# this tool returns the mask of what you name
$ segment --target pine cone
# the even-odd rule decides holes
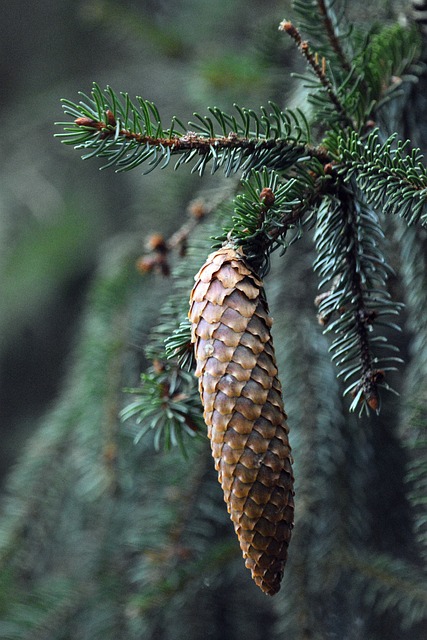
[[[288,432],[270,331],[272,323],[262,288],[262,283],[249,268],[240,253],[230,248],[223,248],[211,254],[195,278],[196,282],[191,294],[189,317],[192,324],[192,339],[194,343],[200,392],[213,455],[229,513],[239,540],[246,566],[251,570],[254,581],[267,594],[273,595],[279,591],[293,524],[293,479]]]

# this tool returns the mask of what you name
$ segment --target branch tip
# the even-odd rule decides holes
[[[275,201],[275,196],[273,190],[269,187],[264,187],[260,193],[260,201],[262,201],[264,205],[268,208],[272,207]]]
[[[80,117],[76,119],[75,118],[74,122],[77,126],[86,127],[96,129],[100,129],[100,123],[88,117]]]

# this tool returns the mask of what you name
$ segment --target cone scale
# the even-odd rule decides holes
[[[225,247],[211,254],[196,276],[190,300],[189,318],[192,324],[192,341],[194,345],[200,393],[213,456],[227,507],[237,535],[246,565],[250,569],[255,582],[266,594],[273,595],[279,591],[293,524],[293,478],[286,420],[270,330],[272,323],[264,295],[262,282],[247,265],[242,254],[233,248]]]

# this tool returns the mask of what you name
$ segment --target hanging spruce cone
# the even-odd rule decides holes
[[[254,581],[267,594],[274,595],[280,588],[293,522],[293,480],[288,432],[270,331],[272,322],[263,293],[262,283],[249,268],[239,252],[231,248],[223,248],[211,254],[195,278],[196,282],[191,294],[189,317],[192,324],[192,340],[195,345],[196,373],[215,464],[227,507],[240,543],[246,566],[251,570]]]

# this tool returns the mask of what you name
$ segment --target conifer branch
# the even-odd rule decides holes
[[[349,225],[347,229],[347,265],[350,282],[350,295],[354,305],[352,311],[354,331],[358,338],[358,356],[360,360],[360,376],[358,381],[351,389],[352,395],[358,399],[353,405],[358,405],[360,397],[376,412],[379,408],[378,382],[384,379],[384,372],[375,367],[370,336],[374,318],[377,312],[368,308],[362,282],[362,277],[358,263],[362,251],[355,240],[356,214],[353,203],[343,198],[341,202],[343,207],[348,209],[343,214],[349,216]],[[346,350],[348,356],[347,345]]]
[[[196,198],[190,202],[187,208],[188,217],[178,229],[172,233],[170,237],[165,239],[161,233],[153,233],[147,239],[146,244],[147,252],[138,258],[136,262],[136,268],[141,273],[157,272],[164,276],[170,276],[172,272],[171,262],[170,260],[172,252],[176,252],[180,257],[186,256],[190,237],[195,231],[198,226],[202,223],[216,210],[223,204],[228,201],[235,192],[235,186],[230,189],[224,189],[216,196],[211,196],[208,200],[204,198]]]
[[[153,614],[157,610],[169,606],[176,595],[180,593],[180,599],[187,588],[206,580],[210,574],[217,575],[238,556],[235,544],[227,537],[219,535],[214,537],[213,532],[217,533],[218,521],[226,518],[224,511],[217,508],[220,497],[216,490],[216,484],[209,472],[211,457],[208,447],[199,448],[196,457],[189,468],[181,468],[186,478],[185,483],[174,487],[175,496],[172,516],[165,522],[164,512],[161,516],[160,531],[158,522],[151,548],[143,554],[142,564],[143,568],[142,575],[143,588],[134,594],[134,602],[140,614],[146,617]],[[154,506],[159,512],[159,503]]]
[[[164,276],[168,276],[171,274],[170,255],[172,251],[176,251],[182,257],[186,255],[189,238],[196,228],[214,209],[216,205],[212,202],[208,203],[200,199],[190,203],[188,207],[188,217],[182,225],[168,239],[159,233],[153,233],[147,238],[146,245],[148,252],[138,258],[136,264],[137,270],[141,273],[157,272]]]
[[[236,106],[237,116],[227,114],[216,108],[210,109],[210,115],[202,117],[195,113],[196,122],[189,122],[190,131],[178,118],[173,118],[170,128],[164,128],[154,103],[138,98],[138,106],[134,105],[126,93],[120,98],[110,87],[104,92],[95,84],[90,97],[83,95],[86,100],[77,104],[67,100],[63,101],[65,113],[75,118],[72,122],[59,122],[64,128],[64,132],[57,135],[67,144],[73,144],[75,148],[89,150],[84,159],[95,156],[108,159],[106,167],[115,166],[117,171],[129,170],[144,163],[148,165],[150,171],[159,166],[163,168],[169,164],[172,156],[179,155],[175,168],[185,163],[194,162],[192,170],[202,174],[210,162],[212,174],[221,166],[227,176],[241,169],[246,173],[252,169],[262,166],[283,170],[305,156],[317,158],[322,162],[330,161],[324,149],[315,147],[308,143],[308,125],[301,112],[284,112],[271,102],[271,114],[263,107],[260,115],[249,109],[243,109]]]
[[[215,239],[220,242],[216,246],[231,239],[237,245],[242,247],[246,257],[256,271],[263,277],[268,270],[269,255],[278,248],[284,250],[302,235],[303,226],[309,226],[314,217],[314,212],[321,202],[324,195],[329,192],[333,180],[328,168],[331,164],[321,165],[317,160],[302,166],[295,166],[287,179],[280,179],[279,173],[272,171],[253,171],[247,179],[242,180],[243,191],[234,199],[234,213],[230,223],[225,225],[222,234]],[[288,231],[293,229],[297,231],[290,241],[287,237]]]
[[[365,47],[357,55],[355,61],[358,74],[361,78],[360,91],[360,102],[365,105],[367,119],[371,117],[382,107],[386,105],[388,101],[395,92],[400,90],[406,74],[410,75],[405,79],[413,82],[422,69],[416,63],[421,51],[421,45],[419,35],[415,29],[396,24],[386,25],[377,33],[373,33],[371,38],[366,42]]]
[[[365,142],[353,131],[341,136],[338,146],[338,152],[341,162],[337,172],[343,176],[344,182],[350,182],[354,179],[366,198],[367,203],[386,214],[395,214],[405,219],[410,225],[420,221],[423,225],[427,224],[427,170],[421,161],[422,157],[418,149],[414,149],[409,155],[405,152],[409,143],[399,141],[393,146],[396,138],[395,134],[381,144],[377,129],[370,134]]]
[[[407,144],[369,132],[382,118],[389,125],[402,115],[398,87],[404,89],[418,50],[412,31],[401,25],[375,27],[362,34],[346,22],[343,0],[293,0],[301,21],[292,37],[311,68],[303,79],[312,120],[309,124],[301,111],[285,111],[273,104],[256,112],[238,107],[231,115],[215,107],[186,125],[176,118],[165,127],[154,103],[95,87],[79,104],[63,101],[70,121],[64,124],[63,140],[122,172],[139,166],[149,171],[174,161],[202,174],[206,170],[244,174],[232,207],[222,207],[205,220],[217,203],[195,204],[191,216],[170,238],[155,234],[148,240],[151,253],[137,262],[140,270],[170,274],[166,303],[157,313],[158,292],[143,278],[136,293],[128,270],[136,248],[122,247],[112,262],[110,248],[93,293],[74,371],[61,402],[30,446],[13,475],[0,533],[0,636],[7,638],[153,638],[186,635],[191,619],[197,622],[192,634],[202,637],[207,623],[219,638],[238,629],[248,638],[267,622],[260,634],[292,638],[369,636],[373,628],[390,631],[389,615],[402,625],[402,636],[417,639],[427,610],[425,579],[416,563],[427,548],[425,500],[427,394],[425,229],[409,228],[398,241],[402,254],[400,280],[408,302],[408,329],[413,341],[402,401],[407,413],[364,422],[344,417],[340,379],[353,399],[350,409],[379,411],[381,389],[398,359],[388,339],[401,306],[390,298],[386,284],[391,271],[385,253],[379,214],[394,213],[410,224],[427,224],[427,172],[417,151],[409,152]],[[233,269],[203,270],[205,279],[193,308],[211,305],[193,331],[222,343],[202,345],[222,356],[214,366],[231,365],[224,375],[207,370],[200,388],[211,398],[215,420],[207,416],[206,426],[218,425],[232,437],[214,454],[223,478],[226,465],[238,506],[250,471],[256,479],[257,493],[246,494],[242,514],[249,533],[258,498],[268,487],[285,488],[274,477],[263,483],[260,465],[280,474],[289,455],[268,456],[286,440],[281,426],[285,418],[278,410],[281,386],[268,364],[276,366],[269,330],[271,319],[256,275],[267,273],[271,251],[285,250],[316,224],[319,319],[333,338],[330,352],[340,374],[330,365],[327,336],[319,336],[309,317],[313,276],[309,271],[313,249],[303,242],[283,269],[278,262],[271,290],[277,365],[283,377],[299,483],[295,537],[285,578],[286,594],[275,611],[255,600],[235,570],[227,570],[238,556],[216,483],[207,471],[208,449],[194,434],[204,434],[199,395],[191,372],[193,355],[187,314],[190,283],[213,244],[229,240],[238,253],[241,281]],[[123,414],[136,438],[151,435],[137,447],[118,437],[117,413],[121,373],[133,376],[135,361],[122,364],[129,318],[150,365]],[[403,471],[394,476],[387,505],[394,510],[385,540],[373,492],[402,459],[399,443],[384,447],[381,433],[405,422],[410,458],[407,493],[403,497]],[[153,446],[178,446],[195,454],[190,465],[177,454],[153,455]],[[276,497],[262,508],[263,530],[276,526]],[[378,553],[397,542],[414,563]],[[233,396],[233,373],[239,373],[245,394]],[[404,498],[409,497],[415,512],[413,534]],[[284,559],[279,546],[266,544],[272,558]],[[172,266],[171,251],[186,257]],[[249,295],[262,302],[253,314]],[[237,412],[255,412],[260,408],[261,420]],[[155,295],[151,316],[145,296]],[[272,400],[265,411],[264,392]],[[378,551],[366,551],[368,539]],[[146,327],[154,322],[147,344]]]
[[[391,390],[384,382],[386,371],[394,370],[393,363],[401,360],[393,356],[381,357],[376,352],[381,349],[396,350],[394,346],[388,343],[384,336],[373,333],[373,328],[383,326],[399,330],[398,326],[383,317],[399,314],[400,304],[392,302],[385,286],[390,270],[381,251],[382,234],[376,215],[355,199],[355,194],[341,188],[338,194],[320,209],[316,234],[316,243],[318,255],[315,266],[321,277],[319,288],[329,284],[329,291],[320,300],[319,311],[322,318],[329,318],[335,313],[337,317],[326,327],[326,332],[334,332],[337,336],[331,345],[332,359],[341,369],[339,375],[351,383],[344,392],[353,395],[352,409],[369,407],[378,412],[380,404],[378,387],[382,386]]]
[[[408,459],[407,466],[407,484],[409,491],[409,499],[413,507],[413,531],[423,559],[427,561],[427,504],[425,498],[425,478],[427,478],[427,440],[426,435],[427,413],[427,360],[426,356],[427,338],[427,234],[414,227],[401,227],[396,238],[400,247],[403,285],[407,307],[408,327],[412,334],[410,349],[411,358],[406,373],[402,398],[403,406],[401,432]]]
[[[208,546],[203,555],[201,554],[193,561],[182,561],[180,566],[172,567],[168,566],[164,567],[164,574],[158,577],[157,583],[148,586],[133,598],[133,602],[141,616],[146,616],[158,610],[167,608],[178,594],[182,596],[188,586],[199,582],[202,576],[221,573],[237,556],[234,540],[221,540]]]
[[[317,0],[318,9],[323,21],[325,31],[331,45],[339,60],[343,70],[348,73],[350,73],[352,68],[342,47],[333,21],[331,17],[330,8],[330,2],[325,2],[325,0]]]
[[[292,38],[319,80],[328,97],[343,123],[348,126],[354,125],[348,116],[342,103],[335,91],[331,82],[326,73],[326,59],[323,57],[320,65],[318,61],[318,55],[311,50],[307,41],[303,41],[299,30],[289,21],[284,20],[278,28],[288,34]]]
[[[339,0],[293,0],[293,8],[296,13],[300,30],[308,34],[314,43],[317,51],[326,58],[333,67],[335,75],[343,71],[347,76],[353,67],[349,61],[353,59],[354,37],[352,39],[353,25],[349,24],[345,14],[345,4]]]
[[[342,561],[344,565],[352,570],[355,580],[355,586],[363,593],[366,604],[371,607],[374,602],[378,610],[384,612],[397,609],[408,627],[427,618],[427,595],[425,574],[404,560],[383,554],[374,554],[366,552],[360,556],[348,553],[344,554]]]
[[[360,432],[355,427],[355,421],[347,415],[342,402],[339,382],[330,366],[329,342],[326,336],[319,335],[314,325],[303,313],[297,288],[285,308],[275,319],[276,331],[283,336],[279,364],[283,362],[283,383],[287,393],[287,410],[293,418],[294,443],[297,451],[295,470],[300,479],[298,491],[298,522],[289,561],[292,580],[285,581],[283,598],[279,605],[285,608],[284,616],[291,624],[288,628],[289,638],[303,638],[318,634],[319,639],[327,637],[328,619],[333,603],[334,586],[343,574],[343,567],[334,559],[344,551],[357,545],[366,532],[366,518],[357,514],[357,506],[364,504],[367,460],[363,444],[366,434],[362,425]],[[305,633],[301,633],[301,612],[306,609],[308,614],[304,622]],[[347,598],[351,599],[352,593],[340,593],[340,602],[344,607]],[[327,527],[321,526],[327,513]],[[322,615],[316,614],[321,601]]]
[[[186,455],[185,436],[195,437],[203,432],[204,425],[200,411],[199,395],[193,381],[193,376],[176,365],[155,360],[152,367],[145,373],[141,374],[141,386],[137,388],[127,389],[136,398],[121,411],[120,416],[123,421],[133,418],[135,437],[136,443],[149,431],[154,430],[154,446],[159,451],[161,442],[164,449],[169,449],[177,444],[185,457]]]

